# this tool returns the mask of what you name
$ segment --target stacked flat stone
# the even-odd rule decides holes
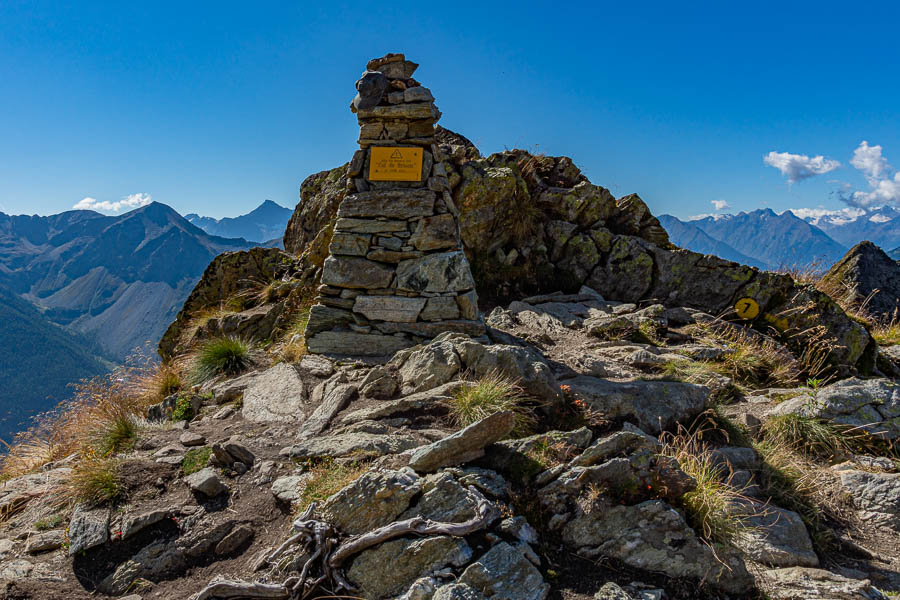
[[[442,157],[434,139],[434,125],[441,116],[430,91],[411,78],[418,65],[406,60],[402,54],[390,54],[367,63],[367,70],[383,72],[389,83],[377,107],[355,110],[360,124],[359,150],[355,152],[348,169],[350,192],[340,204],[333,236],[323,270],[316,304],[312,307],[305,335],[309,352],[367,356],[388,355],[451,330],[479,337],[485,331],[482,317],[478,311],[474,280],[462,249],[458,219]],[[369,179],[372,147],[411,148],[422,149],[422,166],[419,181],[373,181]]]

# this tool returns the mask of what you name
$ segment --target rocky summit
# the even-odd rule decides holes
[[[399,53],[369,61],[351,105],[360,125],[359,148],[346,165],[304,179],[284,240],[286,250],[263,248],[221,254],[212,261],[159,344],[162,364],[146,371],[123,370],[86,388],[81,402],[63,410],[52,428],[11,447],[0,477],[0,596],[8,598],[246,599],[351,598],[370,600],[884,600],[900,593],[900,467],[894,445],[900,437],[900,355],[859,315],[850,316],[827,294],[784,275],[677,248],[637,194],[618,197],[587,179],[570,159],[512,150],[485,156],[464,136],[439,127],[433,94],[412,77],[419,66]]]
[[[896,320],[900,311],[900,265],[880,248],[871,242],[861,242],[855,246],[828,271],[823,279],[823,283],[845,297],[847,301],[859,307],[863,311],[872,315],[879,320],[887,321]]]

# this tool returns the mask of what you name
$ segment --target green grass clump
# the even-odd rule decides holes
[[[722,376],[727,376],[725,370],[720,364],[710,361],[676,360],[671,360],[662,365],[662,376],[666,379],[704,385],[710,387],[710,404],[714,406],[731,404],[739,399],[742,395],[740,388],[730,381],[726,384],[721,384]]]
[[[817,418],[794,413],[771,416],[763,425],[762,430],[763,439],[774,445],[785,446],[811,457],[830,458],[848,452],[851,448],[848,434],[840,427]]]
[[[103,456],[108,456],[131,448],[137,436],[138,428],[132,415],[123,412],[114,416],[104,427],[98,431],[98,449]]]
[[[678,434],[663,435],[661,454],[676,459],[682,471],[694,478],[697,488],[681,497],[681,504],[689,523],[707,541],[715,543],[726,543],[732,540],[743,530],[747,529],[743,517],[735,513],[734,506],[745,498],[740,489],[736,489],[730,485],[730,475],[724,465],[715,461],[709,446],[703,440],[706,430],[702,427],[694,430],[680,428]]]
[[[250,345],[246,342],[237,338],[223,337],[204,342],[195,355],[192,373],[192,381],[197,384],[208,381],[220,375],[233,376],[238,375],[250,366]]]
[[[518,436],[527,435],[532,429],[536,420],[533,413],[526,405],[527,398],[518,384],[507,376],[495,371],[482,376],[471,385],[462,388],[449,400],[451,417],[456,426],[465,427],[497,412],[512,411],[516,416],[516,423],[513,433]]]
[[[201,448],[195,448],[187,451],[181,465],[183,471],[185,475],[189,475],[198,471],[206,466],[213,450],[209,447],[203,447]]]
[[[368,469],[368,464],[352,461],[339,463],[329,458],[318,462],[310,467],[307,472],[309,476],[301,493],[299,502],[295,507],[297,513],[302,513],[311,503],[323,501],[354,481],[364,474]]]
[[[36,531],[45,531],[55,529],[59,527],[63,522],[65,518],[61,515],[57,514],[35,522],[33,526]]]
[[[823,476],[816,465],[790,447],[782,444],[764,440],[755,444],[754,448],[762,459],[758,482],[765,496],[775,505],[799,513],[810,534],[816,548],[824,550],[833,547],[835,538],[834,531],[826,524],[830,522],[839,523],[842,519],[842,509],[836,495],[828,493],[828,487],[833,484],[833,477]]]
[[[101,457],[85,457],[74,467],[67,483],[69,496],[77,502],[82,502],[99,505],[119,499],[124,492],[119,474],[119,461],[113,459]]]

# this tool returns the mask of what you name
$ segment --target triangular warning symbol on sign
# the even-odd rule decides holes
[[[391,159],[402,159],[402,155],[400,151],[398,150],[394,150],[392,154],[390,156]]]

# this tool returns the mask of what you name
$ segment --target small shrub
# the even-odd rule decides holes
[[[203,447],[201,448],[195,448],[187,451],[181,465],[183,471],[185,475],[189,475],[198,471],[206,466],[213,450],[209,447]]]
[[[516,414],[516,423],[513,433],[517,435],[528,435],[535,423],[534,413],[525,405],[527,399],[519,385],[506,376],[498,372],[491,372],[476,381],[472,385],[461,388],[450,400],[451,418],[456,426],[465,427],[497,412],[512,411]]]
[[[175,422],[184,421],[190,421],[194,416],[191,398],[187,396],[179,396],[176,401],[176,405],[171,416],[171,421]]]
[[[100,505],[118,499],[123,493],[121,482],[118,472],[119,462],[113,459],[95,456],[84,458],[75,465],[67,483],[68,495],[77,502],[84,502],[96,505]]]
[[[235,376],[247,369],[250,364],[250,347],[248,343],[236,338],[224,337],[205,342],[199,349],[193,360],[192,379],[195,384],[199,384],[214,378],[219,375]]]
[[[298,513],[302,513],[311,503],[323,501],[360,477],[369,469],[367,464],[353,461],[345,462],[337,462],[329,458],[312,465],[307,471],[310,476],[305,485],[296,508]]]
[[[38,531],[45,531],[58,528],[64,522],[64,516],[57,514],[38,521],[34,523],[34,529]]]

